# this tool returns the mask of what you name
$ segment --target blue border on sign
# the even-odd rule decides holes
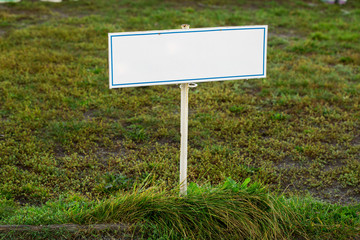
[[[200,30],[190,31],[192,30],[182,31],[163,32],[145,33],[132,34],[114,35],[110,36],[110,41],[111,63],[111,87],[116,86],[122,86],[139,85],[143,84],[162,83],[181,82],[185,81],[189,81],[200,80],[198,81],[207,80],[221,79],[234,78],[238,78],[243,77],[241,78],[252,77],[260,77],[265,75],[265,57],[266,51],[265,53],[266,31],[265,33],[266,29],[265,27],[262,27],[258,28],[234,28],[220,29]],[[254,29],[258,30],[259,29],[263,29],[264,31],[263,46],[263,69],[262,74],[250,75],[229,76],[215,77],[198,78],[190,79],[182,79],[168,80],[148,82],[125,83],[121,84],[114,84],[113,81],[113,59],[112,42],[112,38],[115,37],[123,37],[151,35],[173,34],[182,33],[182,34],[198,32],[210,32],[223,31],[246,30],[256,30]]]

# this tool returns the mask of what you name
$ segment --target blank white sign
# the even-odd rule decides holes
[[[196,82],[218,81],[240,79],[262,78],[266,77],[267,26],[244,26],[240,27],[207,28],[184,30],[170,30],[135,32],[109,33],[109,64],[110,88],[173,84]]]

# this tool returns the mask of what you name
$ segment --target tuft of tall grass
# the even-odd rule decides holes
[[[11,200],[0,199],[0,225],[16,224],[41,225],[74,223],[88,225],[110,223],[117,223],[129,225],[129,229],[124,232],[140,239],[279,239],[350,239],[358,237],[360,232],[360,204],[344,206],[322,202],[310,197],[305,197],[277,195],[269,192],[267,187],[257,182],[249,185],[250,179],[248,178],[242,183],[237,183],[229,177],[223,184],[216,186],[207,185],[199,186],[193,182],[189,184],[187,196],[180,197],[177,190],[164,188],[149,183],[134,187],[133,191],[119,192],[111,198],[94,201],[78,195],[65,196],[56,201],[50,201],[41,206],[20,206]],[[5,233],[5,235],[0,232],[0,239],[8,239],[8,236],[16,236],[21,233]],[[46,238],[40,239],[47,239],[52,233],[47,233]],[[60,233],[54,233],[55,240]],[[92,235],[95,231],[85,233]],[[108,234],[123,234],[106,232]],[[103,233],[98,233],[101,237]]]
[[[223,185],[216,187],[199,187],[195,184],[190,184],[188,195],[184,197],[179,197],[177,192],[161,190],[157,188],[149,188],[143,191],[137,191],[109,199],[96,206],[89,212],[80,217],[85,223],[100,222],[119,222],[133,223],[140,226],[144,235],[156,238],[179,239],[183,238],[188,239],[287,239],[291,236],[298,235],[303,235],[298,223],[298,218],[291,209],[285,206],[278,198],[270,196],[265,188],[257,183],[247,186],[248,183],[240,185],[229,178]]]

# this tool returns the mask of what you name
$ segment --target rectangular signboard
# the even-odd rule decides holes
[[[109,33],[109,66],[110,88],[115,88],[172,84],[240,79],[262,78],[266,77],[267,26],[244,26],[240,27],[224,27],[212,28],[167,30],[134,32]]]

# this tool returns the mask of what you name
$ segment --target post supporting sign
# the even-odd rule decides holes
[[[181,86],[181,124],[180,130],[181,134],[180,151],[180,195],[186,195],[187,191],[187,150],[188,142],[187,144],[188,138],[188,95],[189,83],[182,83]]]
[[[187,185],[187,150],[188,128],[188,93],[189,83],[243,79],[266,78],[267,26],[247,26],[189,29],[189,25],[183,24],[182,29],[134,32],[109,33],[108,37],[109,45],[109,82],[110,88],[117,88],[158,85],[181,84],[181,135],[180,168],[180,194],[185,196]]]
[[[187,144],[188,138],[188,97],[189,83],[183,83],[180,85],[181,89],[181,102],[180,123],[181,121],[180,130],[181,137],[180,144],[180,195],[186,195],[187,191],[187,150],[188,142]],[[182,24],[182,29],[188,30],[190,26],[186,24]]]

